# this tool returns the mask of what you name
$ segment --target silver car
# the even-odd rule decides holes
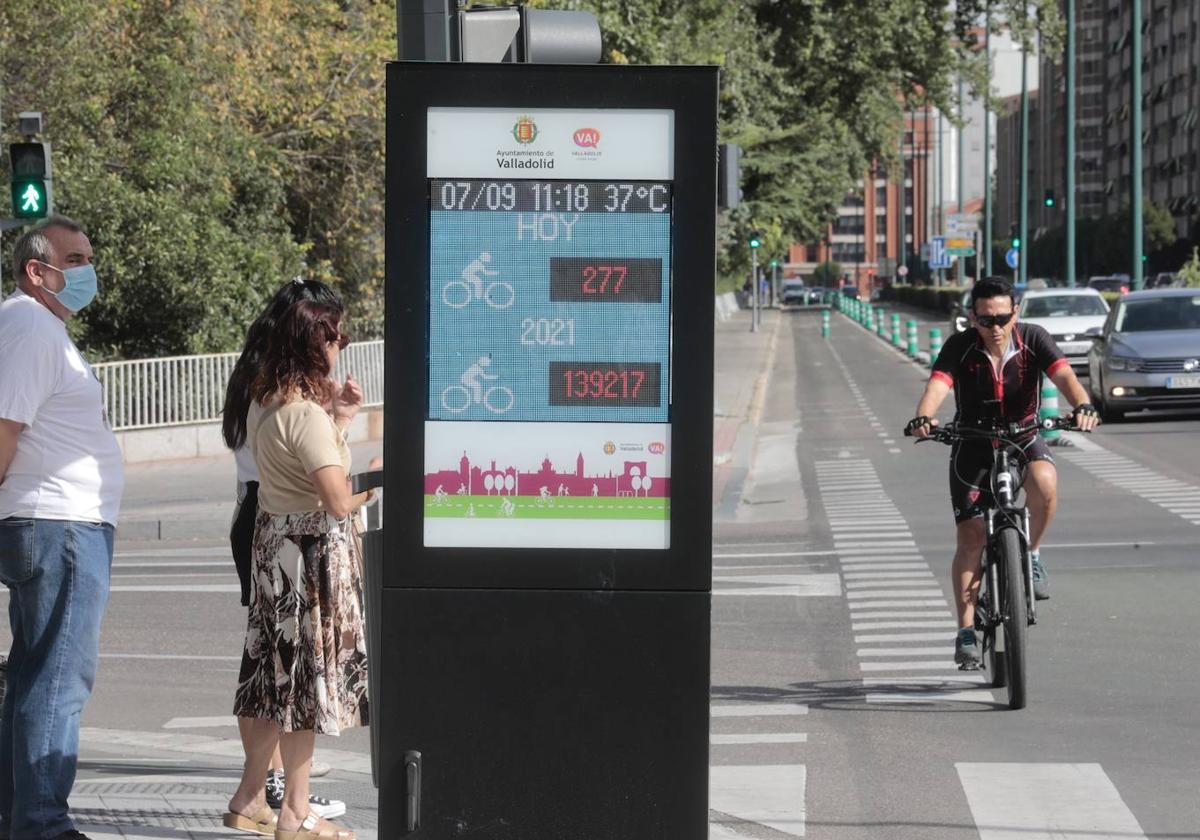
[[[1168,288],[1136,292],[1122,296],[1113,308],[1089,356],[1090,389],[1092,399],[1106,421],[1121,419],[1126,412],[1149,408],[1200,408],[1200,288]]]
[[[1089,353],[1095,342],[1093,335],[1104,326],[1110,307],[1098,291],[1088,288],[1044,288],[1028,290],[1022,298],[1019,308],[1019,321],[1041,326],[1048,331],[1077,373],[1087,373]]]

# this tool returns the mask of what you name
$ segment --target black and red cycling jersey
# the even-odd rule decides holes
[[[955,421],[968,424],[989,424],[995,421],[1025,423],[1036,419],[1040,403],[1040,373],[1050,376],[1069,363],[1048,332],[1040,326],[1018,322],[1012,332],[1011,343],[998,377],[979,332],[973,328],[953,336],[946,341],[933,367],[932,376],[953,385],[957,407]]]

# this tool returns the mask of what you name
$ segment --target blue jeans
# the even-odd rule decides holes
[[[108,596],[113,546],[112,525],[56,520],[11,518],[0,520],[0,579],[9,589],[9,617],[13,641],[8,663],[8,684],[0,721],[0,837],[22,840],[52,838],[73,828],[66,804],[76,776],[80,714],[94,684],[99,648],[100,625]]]

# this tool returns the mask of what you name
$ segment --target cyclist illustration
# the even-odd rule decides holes
[[[516,295],[511,284],[500,281],[485,282],[487,278],[498,277],[501,272],[487,268],[492,259],[490,252],[484,251],[476,258],[470,261],[461,273],[461,280],[450,281],[443,287],[443,300],[446,305],[456,308],[466,307],[472,300],[484,300],[491,308],[504,309],[512,305]]]
[[[538,506],[544,506],[548,504],[553,504],[548,487],[543,485],[539,489],[539,498],[537,502]]]
[[[467,489],[465,483],[460,483],[460,486],[456,492],[457,495],[467,495]]]
[[[512,407],[514,399],[511,389],[501,385],[496,385],[485,388],[483,381],[494,381],[500,378],[498,374],[488,374],[487,369],[491,364],[491,356],[483,355],[461,375],[459,384],[446,387],[442,393],[442,404],[446,410],[455,413],[463,412],[473,404],[481,404],[489,411],[496,414],[503,414]]]
[[[502,498],[500,509],[501,515],[508,517],[513,517],[515,510],[515,506],[508,497]]]
[[[592,487],[592,497],[599,497],[598,485],[594,483]]]
[[[435,498],[435,503],[438,505],[444,504],[447,494],[440,483],[435,490],[434,494]]]

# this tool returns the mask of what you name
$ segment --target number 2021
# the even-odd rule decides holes
[[[575,342],[575,319],[565,319],[525,318],[522,322],[521,343],[527,345],[573,346]]]

